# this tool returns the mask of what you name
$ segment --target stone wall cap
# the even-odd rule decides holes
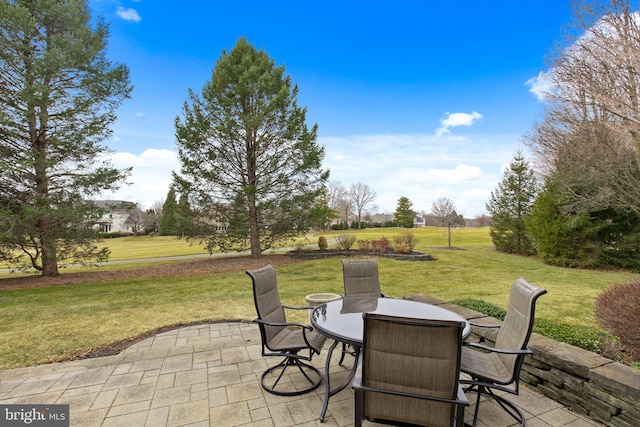
[[[611,392],[625,400],[628,398],[632,402],[636,402],[640,401],[640,371],[631,367],[618,362],[608,364],[590,370],[589,379],[595,385]]]

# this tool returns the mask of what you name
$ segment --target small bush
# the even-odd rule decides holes
[[[125,237],[131,235],[131,233],[116,232],[112,232],[106,233],[101,232],[97,234],[99,238],[107,239],[108,238],[116,238]]]
[[[328,242],[325,236],[319,236],[318,241],[318,248],[323,251],[328,249]]]
[[[396,253],[401,254],[408,254],[412,252],[412,249],[408,244],[404,243],[399,243],[401,244],[396,244],[394,249]]]
[[[640,313],[640,279],[629,283],[617,285],[605,291],[596,298],[595,303],[595,312],[598,322],[609,332],[619,338],[623,347],[630,356],[637,361],[640,357],[640,328],[638,328],[638,313]]]
[[[407,253],[413,251],[418,242],[412,231],[406,231],[393,237],[393,240],[395,244],[395,248],[396,252],[401,253]],[[409,247],[408,251],[404,252],[397,251],[399,246],[403,248]]]
[[[353,235],[341,234],[336,237],[338,247],[342,250],[348,250],[352,247],[356,240],[356,237]]]
[[[373,240],[371,243],[372,251],[375,253],[385,253],[390,251],[390,243],[388,239],[383,236],[381,239],[377,240]]]
[[[481,300],[468,298],[464,299],[460,299],[452,301],[452,303],[462,307],[465,307],[495,318],[500,320],[504,320],[506,314],[506,310],[500,307],[486,302]]]
[[[590,326],[579,325],[575,325],[542,318],[535,318],[534,331],[551,339],[578,347],[593,352],[601,352],[602,348],[610,342],[610,335],[598,328]]]
[[[371,245],[370,241],[366,240],[359,240],[358,243],[360,252],[370,252],[371,250]]]

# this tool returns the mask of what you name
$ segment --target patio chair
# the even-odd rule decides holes
[[[414,319],[365,313],[363,345],[356,377],[353,383],[355,398],[355,425],[360,427],[364,418],[375,422],[439,427],[444,426],[462,426],[464,421],[464,408],[469,404],[459,384],[463,322],[435,320]]]
[[[382,292],[379,279],[378,265],[376,259],[364,259],[350,260],[342,259],[343,268],[344,294],[345,298],[370,298],[389,297]],[[339,362],[339,366],[344,362],[345,354],[356,356],[358,352],[348,349],[346,344],[343,343],[341,356]]]
[[[516,405],[500,395],[494,393],[494,389],[516,395],[519,393],[519,375],[525,356],[533,352],[527,348],[534,322],[535,305],[538,298],[546,293],[546,290],[532,285],[525,280],[521,278],[513,283],[506,315],[502,325],[483,325],[470,322],[472,326],[481,327],[495,327],[499,328],[493,347],[478,343],[467,342],[463,347],[462,354],[461,371],[469,375],[471,380],[461,379],[461,383],[466,384],[465,392],[476,391],[477,395],[473,424],[475,426],[477,421],[481,395],[486,395],[494,400],[512,417],[522,426],[526,425],[522,411]]]
[[[310,309],[314,307],[294,307],[282,305],[280,299],[277,286],[276,271],[270,264],[259,269],[246,271],[252,280],[255,305],[258,317],[253,321],[258,323],[261,335],[263,356],[274,356],[284,358],[280,363],[267,369],[261,376],[261,384],[264,389],[273,394],[289,396],[302,394],[310,391],[321,385],[322,375],[318,369],[305,361],[310,362],[314,354],[319,354],[325,341],[326,337],[313,329],[310,325],[294,322],[287,322],[284,309]],[[303,374],[299,378],[304,385],[285,380],[278,388],[279,381],[284,377],[286,369],[291,366],[298,368],[296,374]],[[308,356],[303,353],[308,350]]]
[[[376,259],[360,259],[358,260],[342,260],[343,267],[344,289],[346,298],[363,297],[388,297],[381,290],[378,271],[378,265]]]

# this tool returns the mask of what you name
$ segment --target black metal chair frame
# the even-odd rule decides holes
[[[503,383],[490,380],[485,380],[482,376],[469,374],[473,378],[469,380],[460,379],[460,383],[469,385],[464,389],[465,393],[476,392],[477,394],[472,426],[476,427],[481,395],[484,394],[493,399],[513,418],[523,427],[525,426],[525,418],[523,413],[514,403],[502,396],[496,394],[492,391],[494,389],[515,395],[519,395],[519,375],[515,375],[511,381]],[[496,353],[518,355],[514,372],[519,374],[526,355],[534,353],[530,349],[519,350],[510,350],[498,349],[477,343],[468,342],[464,346],[478,348],[487,351]],[[470,322],[471,326],[491,328],[499,328],[501,325],[486,325]],[[505,387],[513,383],[513,388]]]
[[[314,354],[319,354],[319,350],[315,349],[308,338],[307,334],[313,331],[312,326],[297,322],[270,322],[258,317],[253,321],[259,325],[261,340],[262,356],[284,357],[281,362],[267,369],[261,376],[261,385],[267,391],[276,395],[287,396],[300,395],[316,389],[322,383],[322,375],[319,369],[307,362],[311,361]],[[304,341],[305,345],[276,348],[269,347],[267,332],[268,327],[286,328],[293,333],[301,333]],[[289,366],[297,368],[309,383],[308,387],[293,391],[284,391],[275,389]],[[254,302],[259,313],[256,291],[256,278],[254,274],[260,270],[245,271],[252,278],[254,290]],[[283,309],[300,310],[309,310],[315,308],[310,306],[297,307],[280,304]],[[271,386],[265,383],[265,378],[272,373],[279,371],[277,377]],[[304,350],[309,350],[309,355],[299,354]],[[272,268],[270,265],[262,268]]]
[[[464,343],[465,347],[477,348],[481,351],[516,356],[514,367],[510,378],[505,381],[500,381],[488,377],[476,372],[469,372],[462,367],[462,371],[471,376],[472,380],[461,379],[460,383],[468,386],[463,391],[477,393],[472,426],[476,426],[477,422],[481,396],[485,395],[495,400],[501,408],[519,423],[521,427],[525,427],[525,417],[519,407],[503,396],[494,393],[494,389],[515,395],[519,395],[519,375],[526,356],[534,353],[528,348],[528,342],[533,329],[536,302],[539,297],[547,293],[545,289],[534,287],[523,279],[519,279],[514,285],[520,282],[533,288],[531,299],[530,317],[522,347],[518,349],[507,349],[488,346],[480,343],[468,342]],[[481,324],[473,322],[469,322],[473,327],[492,328],[502,328],[504,324]]]

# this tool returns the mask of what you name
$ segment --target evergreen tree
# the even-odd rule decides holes
[[[549,178],[543,190],[538,195],[526,222],[527,228],[535,242],[539,256],[547,264],[571,267],[593,268],[609,265],[636,271],[640,270],[640,218],[632,209],[608,208],[586,212],[581,209],[572,209],[574,199],[579,196],[580,190],[575,188],[570,191],[562,192],[559,185]]]
[[[169,191],[162,207],[162,212],[158,224],[158,233],[161,235],[178,235],[177,225],[178,205],[176,199],[176,193],[174,187],[172,186]]]
[[[176,213],[175,217],[176,221],[176,225],[175,229],[178,236],[186,236],[192,234],[194,230],[193,220],[188,198],[188,194],[186,192],[181,194],[176,209]]]
[[[85,200],[106,190],[113,190],[123,183],[130,171],[118,169],[105,160],[108,148],[102,144],[111,134],[110,126],[116,119],[115,112],[131,91],[128,69],[123,65],[108,61],[106,57],[108,26],[99,19],[93,26],[86,0],[4,1],[0,2],[0,187],[0,260],[19,267],[33,267],[45,276],[58,276],[58,259],[72,259],[76,262],[104,261],[108,256],[108,250],[98,250],[94,243],[95,231],[92,227],[102,214],[98,208]]]
[[[413,228],[414,220],[414,214],[412,209],[413,205],[409,198],[402,196],[398,200],[396,209],[394,215],[394,219],[399,227],[409,228]]]
[[[497,250],[502,252],[529,255],[535,254],[535,246],[526,228],[525,220],[531,211],[538,188],[538,184],[533,171],[522,152],[518,150],[515,155],[497,188],[491,195],[490,200],[485,206],[492,217],[492,224],[490,228],[490,235]]]
[[[182,191],[188,191],[194,216],[199,219],[197,226],[198,236],[209,249],[232,250],[250,249],[252,258],[259,258],[264,250],[273,247],[275,242],[290,239],[308,230],[317,219],[313,211],[314,202],[322,193],[329,174],[320,168],[325,150],[317,144],[317,125],[309,130],[306,123],[306,109],[297,105],[298,87],[292,84],[283,66],[278,67],[265,51],[259,51],[242,37],[228,54],[224,51],[214,67],[211,80],[206,83],[200,96],[191,91],[183,109],[183,118],[177,118],[175,124],[181,171],[173,177]]]

